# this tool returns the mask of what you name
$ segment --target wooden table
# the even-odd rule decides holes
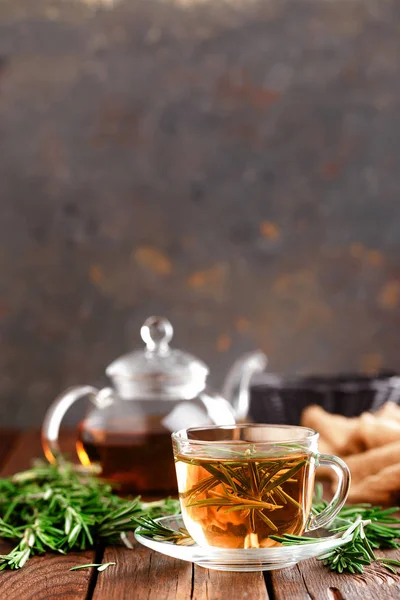
[[[86,552],[76,552],[63,556],[51,554],[31,559],[24,568],[18,571],[0,571],[0,600],[107,600],[259,600],[355,600],[400,599],[400,577],[394,576],[368,568],[365,576],[335,575],[325,569],[316,559],[305,561],[294,567],[280,571],[260,573],[230,573],[207,570],[192,564],[166,557],[136,544],[134,551],[123,547],[108,547]],[[38,432],[15,433],[8,431],[0,431],[0,473],[3,477],[30,466],[31,459],[42,455]],[[95,570],[87,569],[70,572],[69,568],[73,565],[114,561],[117,565],[99,573]],[[400,559],[400,551],[390,551],[387,555]],[[68,436],[65,443],[71,447],[72,439]],[[0,541],[0,553],[5,550]]]

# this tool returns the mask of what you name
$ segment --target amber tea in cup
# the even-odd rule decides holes
[[[183,430],[173,434],[174,455],[183,520],[190,534],[199,545],[226,548],[262,548],[278,544],[269,536],[288,534],[298,535],[321,526],[333,519],[345,502],[349,486],[350,476],[346,465],[337,457],[318,454],[317,447],[318,434],[313,430],[301,427],[262,425],[241,425]],[[320,464],[327,464],[333,467],[339,476],[338,489],[332,501],[326,509],[316,517],[311,517],[311,510],[315,469]]]

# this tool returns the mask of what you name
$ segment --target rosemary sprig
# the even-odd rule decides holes
[[[65,553],[72,549],[86,549],[94,547],[97,542],[111,543],[122,542],[131,547],[126,534],[137,527],[132,517],[147,516],[153,518],[160,516],[179,512],[179,502],[171,499],[153,503],[141,503],[139,497],[131,500],[121,498],[114,494],[111,486],[65,461],[57,465],[51,465],[38,461],[33,468],[6,479],[0,479],[0,537],[11,541],[16,545],[8,554],[0,555],[0,570],[21,568],[31,556],[49,551]]]
[[[182,546],[192,545],[195,543],[188,532],[184,527],[179,528],[179,530],[175,530],[156,521],[150,517],[139,517],[134,519],[134,521],[139,528],[140,526],[140,533],[157,541],[161,541],[172,542],[178,545],[184,545]]]
[[[370,565],[377,562],[391,572],[397,574],[396,567],[400,568],[400,561],[394,559],[380,558],[376,557],[374,550],[388,548],[396,549],[400,548],[400,519],[394,516],[400,509],[395,507],[385,509],[379,506],[373,506],[369,504],[359,504],[344,507],[329,530],[337,534],[341,534],[347,537],[351,534],[349,541],[339,547],[334,549],[319,557],[330,570],[340,573],[346,572],[351,573],[363,573],[364,565]],[[321,541],[321,539],[302,536],[286,535],[281,536],[271,535],[270,538],[285,545],[299,545]],[[321,512],[327,504],[322,498],[321,490],[319,489],[313,501],[313,510],[314,514]]]

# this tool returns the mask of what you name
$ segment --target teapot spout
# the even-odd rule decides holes
[[[247,353],[235,361],[227,375],[223,385],[222,394],[232,405],[237,422],[242,422],[247,419],[250,403],[250,384],[252,376],[256,373],[264,371],[267,365],[268,360],[266,355],[261,351]]]

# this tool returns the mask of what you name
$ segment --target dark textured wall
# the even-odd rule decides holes
[[[288,372],[302,371],[375,370],[384,365],[400,370],[400,32],[400,4],[395,0],[247,0],[177,0],[83,1],[3,0],[0,4],[0,178],[1,200],[0,247],[0,424],[39,424],[46,408],[59,390],[76,383],[101,383],[104,368],[116,355],[140,344],[138,330],[145,317],[156,312],[169,316],[176,328],[176,342],[211,363],[217,385],[228,366],[241,352],[260,345],[270,356],[271,369]]]

